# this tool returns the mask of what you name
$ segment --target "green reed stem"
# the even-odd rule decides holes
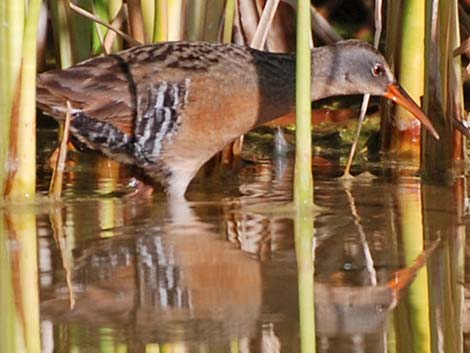
[[[155,18],[155,0],[141,0],[141,4],[144,24],[145,38],[145,42],[148,43],[152,42],[153,38]]]
[[[402,29],[403,33],[400,54],[400,82],[415,101],[418,102],[424,91],[424,52],[425,24],[425,0],[409,0],[403,3]],[[411,114],[406,111],[406,113],[411,119]]]
[[[74,56],[73,55],[74,62],[79,62],[84,60],[90,57],[92,48],[93,29],[95,25],[92,21],[74,12],[70,7],[68,1],[67,3],[71,16],[73,43],[72,47]],[[73,2],[78,6],[92,13],[92,8],[89,0],[77,0]]]
[[[41,0],[30,0],[27,15],[25,22],[22,50],[23,56],[21,60],[21,65],[20,72],[15,90],[15,96],[12,110],[10,150],[9,154],[15,162],[14,167],[9,170],[9,175],[7,195],[10,199],[18,200],[34,198],[35,194],[36,172],[36,68],[36,38]]]
[[[71,30],[72,26],[70,22],[72,18],[68,0],[55,0],[50,2],[52,26],[56,40],[58,51],[58,62],[61,68],[66,68],[70,66],[74,63],[73,57],[72,44],[73,42]]]
[[[301,347],[301,353],[315,352],[315,321],[314,298],[314,278],[312,245],[314,229],[312,210],[313,202],[313,182],[311,166],[312,153],[311,148],[311,73],[312,69],[311,64],[310,38],[311,34],[310,13],[310,0],[297,0],[297,38],[296,61],[296,151],[294,185],[294,201],[297,211],[295,217],[295,235],[299,282],[299,308]]]
[[[12,0],[4,0],[0,2],[0,23],[3,23],[0,27],[0,128],[0,200],[3,196],[7,171],[5,167],[9,148],[11,110],[14,93],[21,62],[22,48],[22,41],[24,29],[25,11],[25,2]]]
[[[207,4],[207,0],[194,0],[189,2],[187,8],[188,14],[186,18],[187,20],[187,40],[204,40],[205,22]]]
[[[220,25],[221,21],[220,20],[224,12],[225,4],[225,0],[211,0],[213,1],[208,1],[208,5],[206,9],[205,18],[205,27],[204,40],[209,41],[221,41],[220,34],[221,34]]]
[[[313,183],[311,162],[312,158],[311,145],[311,73],[312,69],[311,64],[310,35],[311,31],[310,16],[310,2],[307,0],[298,0],[297,11],[297,44],[296,67],[296,152],[295,165],[294,188],[294,202],[297,207],[311,207],[313,204]]]
[[[230,43],[232,39],[233,27],[234,18],[235,12],[235,0],[227,0],[226,6],[225,9],[225,19],[223,33],[223,42],[226,43]]]
[[[173,41],[178,40],[182,40],[183,32],[183,25],[184,21],[183,12],[183,0],[167,0],[168,4],[168,40]]]
[[[402,36],[399,51],[399,81],[414,100],[419,102],[424,93],[425,47],[425,0],[408,0],[403,2],[403,11],[400,23],[402,23]],[[395,146],[398,153],[407,155],[418,162],[419,158],[420,145],[415,141],[419,131],[415,133],[407,134],[404,136],[398,132],[396,134],[396,141],[392,142]],[[415,124],[415,119],[411,113],[400,107],[396,107],[396,117],[407,124],[409,130],[415,130],[411,127]]]
[[[93,25],[92,49],[93,56],[102,53],[103,49],[102,44],[103,46],[102,40],[103,41],[108,30],[104,26],[97,24]],[[102,20],[109,23],[110,20],[108,15],[107,4],[105,0],[94,0],[93,5],[92,12]]]
[[[154,31],[153,42],[160,42],[168,40],[168,7],[167,0],[155,0],[155,20]]]
[[[111,22],[118,14],[120,10],[123,5],[123,1],[121,0],[107,0],[107,8],[109,21],[107,22]],[[123,46],[122,40],[118,35],[113,42],[112,51],[114,52],[122,50]]]

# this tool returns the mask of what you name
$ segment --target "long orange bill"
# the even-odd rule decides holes
[[[414,101],[399,84],[393,83],[388,85],[388,88],[385,97],[393,101],[409,111],[411,113],[421,122],[436,139],[439,139],[439,135],[428,118],[418,105]]]

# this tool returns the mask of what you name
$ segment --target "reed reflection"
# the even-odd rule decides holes
[[[397,324],[395,329],[401,338],[397,343],[402,350],[411,345],[414,350],[425,353],[431,351],[431,337],[429,317],[429,298],[428,275],[427,268],[423,268],[408,289],[407,296],[404,303],[397,308],[395,319],[398,322],[405,320],[409,323],[407,326]],[[420,184],[406,184],[404,181],[399,187],[396,193],[399,215],[396,220],[400,231],[400,237],[399,244],[403,247],[404,263],[409,266],[415,257],[424,250],[426,238],[430,238],[424,232],[421,190]]]
[[[314,223],[313,208],[306,208],[297,209],[294,217],[296,254],[298,277],[298,288],[300,339],[301,353],[316,353],[315,306],[314,273]]]
[[[300,352],[300,333],[297,258],[292,214],[273,212],[277,201],[283,202],[284,182],[274,181],[272,171],[265,166],[259,179],[256,172],[242,171],[241,182],[251,193],[219,203],[191,203],[173,204],[163,207],[161,199],[106,199],[105,207],[100,200],[66,203],[63,210],[65,239],[73,239],[73,272],[73,285],[77,298],[75,309],[70,311],[63,270],[54,265],[51,270],[43,272],[41,278],[50,280],[50,284],[43,284],[43,326],[52,325],[51,339],[55,344],[57,352],[86,351],[88,347],[107,346],[111,351],[125,348],[129,352],[185,351],[190,352]],[[317,182],[317,202],[322,208],[311,225],[315,225],[315,311],[316,327],[307,329],[311,337],[316,337],[316,352],[353,352],[362,351],[385,352],[391,347],[399,352],[407,351],[395,341],[407,342],[404,330],[410,321],[401,322],[400,329],[387,327],[396,305],[407,307],[408,286],[430,255],[431,262],[442,255],[442,247],[437,248],[432,256],[427,251],[434,240],[429,238],[403,262],[402,219],[395,192],[396,186],[372,181],[357,181],[349,185],[321,178]],[[58,264],[56,246],[45,235],[40,242],[52,253],[51,264]],[[440,309],[454,310],[456,305],[445,301]],[[100,215],[108,207],[112,210],[104,223]],[[436,233],[425,222],[422,231]],[[407,196],[420,197],[418,193],[404,192]],[[432,292],[438,284],[430,284],[429,288]],[[448,253],[463,255],[455,249]]]
[[[319,352],[368,350],[379,352],[387,351],[387,326],[390,314],[403,296],[407,297],[409,287],[418,272],[425,275],[421,270],[438,243],[428,242],[409,255],[405,263],[408,267],[393,273],[393,267],[400,263],[401,253],[393,252],[393,244],[397,244],[399,234],[405,234],[399,230],[406,226],[407,214],[394,211],[394,186],[376,183],[372,177],[347,184],[328,181],[333,187],[325,188],[330,194],[324,195],[320,186],[320,204],[323,208],[316,222],[317,244],[316,253],[320,254],[316,259],[315,305],[317,348]],[[292,239],[292,230],[288,231],[290,223],[278,215],[248,212],[243,219],[227,219],[230,240],[266,261],[276,262],[282,247],[273,250],[272,239]],[[246,195],[240,199],[250,206],[259,195],[263,195],[261,202],[275,199],[277,185],[271,179],[267,178],[251,183],[242,184]],[[268,305],[289,313],[297,303],[297,296],[280,294],[280,298],[268,298]],[[279,291],[279,287],[296,287],[291,275],[273,280],[272,272],[283,270],[277,267],[274,271],[267,271],[263,278],[265,283],[275,283],[268,291]],[[283,330],[293,330],[284,322],[275,322],[282,343],[286,344]],[[396,224],[390,228],[388,213],[379,213],[381,209],[391,211]],[[423,238],[423,233],[412,227],[414,236]],[[413,207],[413,203],[408,199],[401,202],[408,207]],[[413,220],[422,225],[422,217],[418,215]],[[297,343],[290,341],[289,346],[299,350]],[[290,312],[291,325],[298,325]],[[416,193],[403,192],[409,199]],[[400,331],[397,337],[405,336],[406,332]],[[413,186],[419,185],[415,178]],[[291,335],[299,334],[294,329]],[[285,232],[275,232],[281,229]]]
[[[210,341],[223,346],[228,342],[248,339],[255,335],[255,325],[260,313],[261,303],[261,277],[260,264],[224,240],[213,226],[199,219],[188,204],[171,204],[164,215],[157,216],[154,205],[139,208],[147,214],[138,214],[146,221],[115,228],[115,236],[105,238],[88,245],[75,259],[74,278],[74,287],[76,291],[76,304],[73,310],[68,310],[68,298],[60,285],[48,294],[48,298],[42,302],[43,318],[57,322],[85,323],[94,327],[111,327],[121,333],[116,338],[125,342],[132,351],[140,351],[153,344],[168,345],[180,345],[190,340],[188,347]],[[126,212],[126,207],[120,208]]]
[[[1,351],[15,353],[19,352],[34,353],[41,353],[39,317],[39,301],[37,253],[36,211],[33,206],[17,206],[13,208],[7,207],[0,209],[0,267],[0,310],[2,314],[0,318],[0,345]]]
[[[466,192],[467,179],[459,178],[451,186],[440,186],[424,185],[422,191],[423,206],[427,211],[423,218],[425,227],[428,231],[428,237],[441,236],[444,249],[429,261],[429,278],[428,282],[429,290],[430,314],[429,318],[431,334],[431,351],[436,352],[440,349],[447,351],[458,351],[465,347],[463,343],[464,332],[468,335],[462,323],[468,312],[468,295],[465,297],[465,290],[469,284],[462,279],[465,272],[465,259],[466,225],[463,221]]]

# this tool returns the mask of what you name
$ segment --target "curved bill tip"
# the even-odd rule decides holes
[[[426,115],[422,110],[406,92],[399,84],[395,83],[390,83],[387,88],[387,92],[383,95],[387,98],[395,102],[401,106],[406,109],[416,117],[426,128],[433,136],[434,138],[439,139],[439,135]]]

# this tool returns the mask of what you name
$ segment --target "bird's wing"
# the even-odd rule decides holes
[[[144,80],[139,79],[139,83],[136,87],[137,98],[136,101],[137,110],[134,125],[134,136],[136,145],[140,147],[140,151],[148,161],[155,162],[158,158],[160,154],[165,140],[171,139],[182,123],[182,118],[181,113],[183,108],[188,102],[190,78],[179,80],[161,77],[159,80],[151,79]],[[138,72],[135,76],[139,77]],[[158,74],[155,71],[154,76]]]
[[[122,63],[119,56],[110,56],[94,58],[65,70],[55,70],[44,73],[38,76],[37,87],[37,99],[38,107],[46,113],[59,120],[65,118],[66,100],[70,101],[73,111],[81,111],[88,117],[111,124],[123,132],[128,134],[132,132],[135,105],[133,87],[135,87],[130,75],[126,70],[126,64]]]

